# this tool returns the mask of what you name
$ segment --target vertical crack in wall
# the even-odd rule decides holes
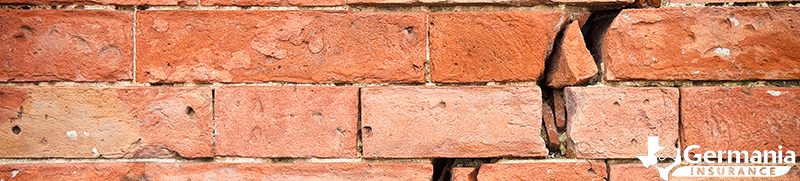
[[[357,158],[363,158],[363,152],[362,133],[363,135],[362,126],[362,100],[361,96],[362,92],[362,88],[359,88],[357,93],[358,99],[358,104],[357,102],[358,107],[357,124]]]
[[[598,68],[598,73],[586,83],[592,85],[603,81],[605,70],[603,60],[603,53],[602,51],[604,38],[606,33],[616,17],[621,12],[620,8],[615,10],[610,10],[595,12],[590,16],[586,23],[581,29],[587,48],[590,52]]]
[[[435,158],[432,160],[432,164],[434,168],[433,172],[432,181],[450,181],[452,176],[451,170],[455,159],[447,158]]]

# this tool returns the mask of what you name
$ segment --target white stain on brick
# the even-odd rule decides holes
[[[98,156],[99,154],[98,150],[96,149],[98,148],[92,148],[92,154],[93,152],[94,156]]]
[[[778,91],[769,90],[766,92],[774,96],[778,96],[782,94],[780,93],[782,92]]]
[[[730,49],[721,47],[719,47],[715,49],[715,52],[718,54],[722,55],[726,57],[730,57]]]
[[[732,14],[728,16],[730,22],[732,22],[734,26],[738,26],[739,25],[739,21],[735,18],[733,14]]]
[[[66,134],[69,138],[74,140],[77,139],[78,134],[77,133],[76,131],[67,131]]]
[[[85,137],[88,137],[89,133],[86,131],[84,131],[83,134]]]
[[[12,174],[11,178],[13,178],[22,170],[14,170],[10,173]]]

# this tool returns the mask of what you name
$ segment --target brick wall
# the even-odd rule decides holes
[[[0,180],[460,180],[661,180],[655,167],[644,167],[638,156],[648,155],[648,137],[657,135],[661,147],[684,149],[689,145],[703,145],[692,153],[720,150],[776,150],[800,152],[800,3],[780,0],[291,0],[0,0],[0,97]],[[799,164],[790,163],[791,170],[784,176],[767,178],[778,180],[800,180]],[[704,178],[675,177],[671,180],[691,180]]]

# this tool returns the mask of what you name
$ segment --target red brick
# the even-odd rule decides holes
[[[97,157],[114,158],[132,158],[173,157],[177,156],[188,157],[212,157],[212,110],[211,89],[206,87],[67,87],[56,86],[36,87],[15,87],[5,86],[0,88],[0,109],[0,146],[0,157],[9,158],[31,158],[52,157],[85,158]]]
[[[720,3],[739,2],[794,2],[790,0],[673,0],[668,2],[673,3]]]
[[[147,165],[147,173],[146,178],[154,180],[288,180],[363,180],[392,181],[396,180],[421,181],[427,181],[431,180],[433,169],[431,163],[318,163],[296,164],[252,163],[151,163]]]
[[[350,4],[405,4],[407,5],[423,3],[426,4],[472,4],[501,4],[517,6],[522,5],[535,5],[547,3],[550,1],[542,0],[352,0],[347,2]]]
[[[332,12],[310,11],[138,11],[136,27],[142,27],[136,32],[137,42],[137,81],[146,82],[257,82],[272,81],[309,83],[314,82],[424,82],[424,70],[426,39],[425,12]]]
[[[800,8],[794,7],[672,7],[655,9],[625,9],[615,19],[605,36],[603,48],[603,59],[605,67],[606,80],[785,80],[800,79],[800,53],[795,50],[800,41]]]
[[[677,88],[637,88],[615,87],[569,87],[564,89],[568,121],[567,132],[568,137],[567,144],[567,153],[568,157],[587,158],[634,158],[639,155],[647,155],[647,136],[659,136],[659,142],[661,146],[673,148],[678,139],[679,105],[679,92]]]
[[[751,88],[737,87],[683,87],[681,91],[681,144],[684,148],[690,145],[698,145],[702,147],[691,151],[700,154],[708,150],[780,150],[777,146],[782,145],[784,150],[800,150],[800,142],[798,120],[800,113],[800,88],[764,87]]]
[[[566,125],[566,113],[565,102],[563,96],[563,89],[559,90],[553,90],[554,98],[554,104],[553,109],[554,107],[554,113],[556,122],[556,126],[559,128],[564,128]]]
[[[551,12],[460,12],[430,13],[430,44],[431,80],[435,82],[477,82],[500,81],[536,81],[543,72],[546,58],[551,51],[556,34],[561,30],[567,18],[566,14],[562,11],[553,11]]]
[[[452,168],[451,172],[452,176],[451,180],[454,181],[477,181],[477,174],[478,169],[476,168],[469,167],[467,168]]]
[[[591,16],[593,14],[590,12],[573,12],[572,15],[572,20],[578,22],[579,27],[583,27]]]
[[[277,87],[255,86],[225,86],[216,89],[215,96],[215,116],[216,128],[219,132],[216,138],[216,154],[224,156],[263,157],[344,157],[353,158],[357,157],[358,87],[308,86],[285,86]]]
[[[96,162],[92,163],[32,163],[10,164],[0,164],[0,180],[7,180],[11,181],[16,180],[143,180],[144,168],[144,163],[122,162]]]
[[[563,38],[556,43],[556,46],[550,58],[549,66],[546,75],[546,82],[548,86],[557,89],[562,88],[566,86],[583,84],[593,77],[598,71],[597,67],[591,54],[587,48],[582,35],[578,21],[574,21],[563,31]]]
[[[605,163],[601,162],[579,161],[573,162],[549,162],[527,163],[482,164],[477,175],[478,180],[505,180],[510,181],[514,180],[527,181],[571,180],[604,180],[608,177]]]
[[[45,5],[71,5],[75,4],[84,5],[107,4],[118,5],[196,5],[198,1],[194,0],[0,0],[0,3],[5,4],[22,4]]]
[[[544,104],[543,102],[542,115],[544,124],[547,136],[548,136],[547,143],[548,150],[549,149],[558,150],[558,148],[560,144],[558,130],[555,124],[553,109],[545,102]]]
[[[0,44],[0,60],[0,81],[17,82],[42,81],[109,81],[130,80],[133,76],[133,14],[129,12],[100,10],[0,10],[0,32],[4,32],[0,39],[4,43]]]
[[[606,6],[617,7],[622,6],[633,3],[636,0],[550,0],[553,2],[558,3],[573,4],[583,6],[596,6],[594,7],[602,6]]]
[[[284,6],[341,6],[345,5],[345,0],[254,0],[204,0],[200,4],[207,5],[212,5],[235,6],[273,6],[277,5]]]
[[[610,181],[662,181],[658,172],[655,166],[646,167],[641,163],[625,163],[623,164],[609,164],[610,171]]]
[[[362,88],[361,96],[363,157],[368,158],[472,157],[542,157],[548,155],[541,135],[541,93],[539,86],[464,87],[376,87]]]

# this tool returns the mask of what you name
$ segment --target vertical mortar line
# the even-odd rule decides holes
[[[212,90],[212,101],[211,99],[212,116],[212,158],[216,157],[216,139],[218,135],[218,131],[216,129],[216,116],[215,114],[216,110],[215,106],[216,102],[216,87],[214,87],[214,85],[211,86]]]
[[[363,149],[362,136],[363,132],[361,128],[362,128],[362,98],[361,100],[362,87],[360,87],[359,86],[357,95],[358,97],[358,102],[357,107],[358,105],[357,128],[357,158],[362,160],[363,156]]]
[[[430,10],[427,8],[425,8],[426,18],[425,24],[426,28],[426,61],[424,67],[425,65],[425,76],[426,84],[432,82],[431,79],[431,71],[430,48],[430,16],[429,18]]]
[[[611,176],[610,172],[611,168],[609,163],[608,162],[609,160],[607,159],[605,160],[604,161],[604,162],[606,166],[607,177],[606,179],[610,181],[611,180]]]

